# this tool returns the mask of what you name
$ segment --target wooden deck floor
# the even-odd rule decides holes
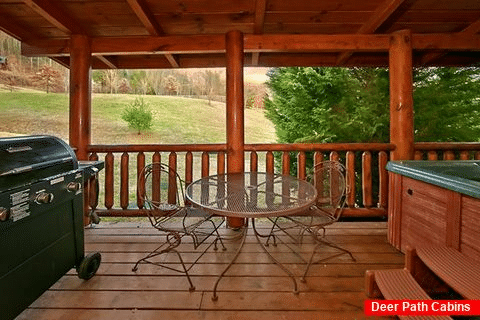
[[[357,261],[353,262],[345,255],[312,267],[306,283],[299,283],[300,294],[292,294],[292,282],[268,257],[257,244],[253,234],[248,235],[245,246],[237,262],[220,282],[218,301],[211,301],[212,290],[217,276],[224,268],[234,253],[234,243],[228,245],[228,251],[209,251],[191,271],[196,290],[190,293],[185,276],[166,269],[148,265],[141,265],[136,273],[131,271],[134,262],[155,247],[159,240],[158,233],[145,223],[137,222],[103,223],[86,231],[86,252],[99,251],[102,255],[102,263],[97,275],[88,281],[80,280],[73,270],[63,277],[16,319],[112,319],[116,320],[131,319],[257,319],[364,319],[363,304],[366,297],[364,293],[364,274],[366,269],[398,268],[403,266],[404,256],[388,244],[386,238],[386,222],[341,222],[327,230],[328,239],[352,251]],[[297,275],[301,274],[304,264],[284,246],[279,245],[275,248],[270,247],[278,258]],[[192,249],[184,249],[190,251],[183,256],[190,261],[196,256]]]

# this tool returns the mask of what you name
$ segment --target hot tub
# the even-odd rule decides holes
[[[480,260],[480,195],[480,161],[415,161],[392,161],[387,164],[390,179],[389,186],[389,242],[405,253],[406,246],[414,247],[423,243],[431,243],[448,245]]]

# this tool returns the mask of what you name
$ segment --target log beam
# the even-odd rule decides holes
[[[243,42],[243,34],[239,31],[231,31],[226,34],[225,40],[226,46],[226,100],[227,104],[226,117],[226,130],[227,134],[226,138],[227,146],[227,173],[233,173],[244,172],[244,147],[245,143],[244,138],[244,93],[243,70],[244,61]],[[228,218],[228,225],[234,228],[242,227],[245,219],[234,218]]]
[[[24,0],[25,4],[35,11],[47,20],[57,28],[62,31],[68,34],[85,34],[85,32],[79,23],[77,22],[59,6],[55,3],[49,0]]]
[[[375,11],[367,22],[361,26],[357,33],[358,34],[367,34],[374,33],[400,6],[405,0],[385,0]],[[354,52],[348,51],[340,54],[337,61],[337,65],[341,65],[345,63],[351,56]]]
[[[0,7],[0,15],[2,18],[0,21],[0,30],[15,38],[20,41],[29,41],[36,38],[37,39],[41,38],[41,36],[33,32],[22,27],[22,23],[7,13]]]
[[[117,67],[108,57],[101,55],[96,55],[95,57],[108,67],[108,68],[113,69],[117,69]]]
[[[433,63],[436,60],[444,56],[448,52],[444,51],[440,51],[442,52],[431,52],[427,53],[422,57],[421,62],[422,65],[425,65]],[[473,36],[477,33],[480,32],[480,19],[479,19],[460,32],[459,35],[464,37],[467,36]]]
[[[390,142],[397,146],[391,153],[390,160],[406,160],[413,159],[414,155],[414,130],[413,107],[413,75],[412,52],[412,41],[411,32],[407,30],[402,30],[392,34],[390,43],[389,60],[390,94]]]
[[[156,19],[154,15],[148,7],[147,3],[143,0],[127,0],[128,3],[133,11],[148,31],[150,35],[155,36],[161,36],[165,34],[163,29]],[[165,53],[165,57],[173,68],[177,68],[179,67],[178,63],[173,55],[169,53]]]
[[[263,33],[265,17],[266,9],[266,4],[267,0],[256,0],[255,5],[254,27],[254,33],[257,34],[261,34]]]
[[[244,35],[244,52],[336,52],[343,51],[372,52],[389,52],[389,35],[250,35]],[[95,54],[116,55],[147,54],[182,54],[225,53],[225,38],[217,35],[199,35],[197,36],[176,36],[125,38],[92,38],[91,52]],[[450,34],[412,34],[412,48],[419,51],[426,50],[480,51],[480,35],[466,35],[459,33]],[[69,39],[57,39],[55,40],[32,40],[27,43],[22,43],[22,55],[29,56],[62,56],[69,55]]]
[[[145,1],[143,0],[126,0],[130,6],[132,10],[142,23],[150,34],[156,36],[163,35],[164,31],[149,9]]]
[[[70,103],[69,136],[69,142],[72,147],[76,148],[77,156],[78,160],[88,160],[88,153],[87,149],[91,142],[91,61],[90,42],[88,37],[83,35],[72,35],[71,40],[71,50],[72,52],[70,62]]]

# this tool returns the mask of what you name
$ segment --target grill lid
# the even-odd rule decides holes
[[[0,138],[0,192],[16,187],[32,183],[42,179],[78,168],[78,163],[74,151],[62,140],[56,137],[50,136],[26,136],[22,137]]]

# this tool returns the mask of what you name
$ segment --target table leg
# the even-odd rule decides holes
[[[248,228],[248,220],[247,220],[242,231],[243,232],[243,236],[242,237],[241,242],[233,258],[216,280],[213,290],[212,301],[216,301],[218,300],[217,289],[219,282],[234,263],[238,257],[244,245],[246,239]]]
[[[252,218],[252,226],[258,243],[264,251],[276,265],[280,267],[292,280],[294,288],[293,292],[294,294],[298,294],[299,293],[297,283],[294,274],[288,269],[279,261],[273,257],[273,256],[265,247],[262,242],[260,238],[262,235],[258,233],[255,227],[255,220],[256,219]]]

